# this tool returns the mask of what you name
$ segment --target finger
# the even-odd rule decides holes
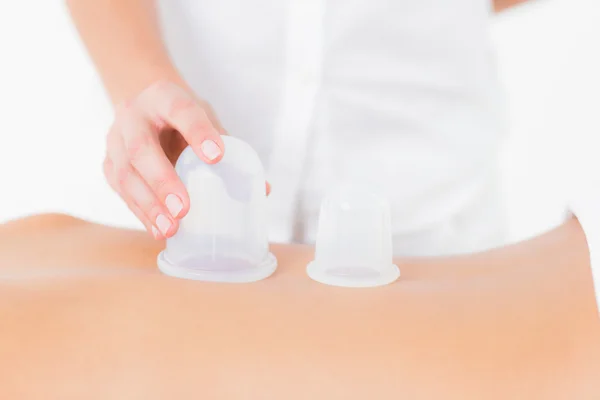
[[[271,190],[271,186],[269,182],[266,182],[266,195],[268,196],[270,194]]]
[[[138,209],[165,238],[171,237],[177,230],[178,226],[177,220],[172,218],[164,206],[153,193],[136,171],[131,165],[126,173],[121,171],[121,177],[119,181],[119,189],[126,202],[130,203]]]
[[[161,119],[180,133],[191,147],[199,158],[210,164],[217,163],[224,155],[224,146],[218,130],[207,113],[195,98],[189,93],[175,85],[167,82],[160,82],[151,86],[138,97],[139,106],[151,120]]]
[[[103,171],[109,185],[125,202],[128,207],[143,224],[148,232],[154,236],[154,238],[158,240],[163,238],[162,234],[158,230],[141,210],[130,200],[128,195],[122,192],[116,181],[116,175],[112,161],[108,155],[105,159],[103,166]]]
[[[151,223],[140,208],[135,205],[132,201],[125,201],[127,206],[133,213],[144,225],[146,229],[156,240],[161,240],[165,238],[161,233],[156,226]]]
[[[124,201],[128,207],[142,223],[146,229],[155,239],[159,240],[165,238],[153,224],[140,208],[135,205],[128,194],[122,191],[117,182],[116,175],[112,161],[108,156],[104,162],[103,168],[106,179],[110,186]]]
[[[205,101],[199,101],[200,106],[204,109],[207,114],[208,117],[213,125],[220,135],[227,135],[227,132],[222,125],[215,112],[211,104]]]
[[[130,202],[141,210],[141,211],[154,227],[166,238],[172,236],[176,231],[178,227],[177,219],[172,218],[166,207],[157,197],[136,170],[130,163],[123,142],[115,140],[111,152],[111,158],[113,162],[114,185],[121,196],[126,202]]]
[[[154,194],[168,210],[171,216],[175,219],[185,216],[189,209],[189,197],[185,187],[177,175],[173,166],[162,149],[156,132],[152,132],[153,126],[150,121],[133,115],[123,120],[123,146],[132,166]]]

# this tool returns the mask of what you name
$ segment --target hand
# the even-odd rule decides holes
[[[220,134],[226,134],[209,104],[199,100],[189,91],[168,81],[160,81],[153,84],[132,99],[117,107],[114,122],[107,136],[107,149],[104,164],[104,174],[111,187],[121,196],[131,210],[157,240],[170,237],[178,230],[178,220],[185,216],[189,209],[189,197],[185,187],[177,175],[173,166],[183,149],[189,144],[197,156],[205,162],[211,164],[217,163],[223,157],[224,147]]]

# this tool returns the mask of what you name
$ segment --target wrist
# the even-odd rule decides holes
[[[115,106],[131,100],[154,83],[162,81],[168,81],[188,90],[191,90],[176,68],[169,63],[165,62],[164,63],[138,66],[130,69],[131,73],[118,80],[106,85],[112,104]]]

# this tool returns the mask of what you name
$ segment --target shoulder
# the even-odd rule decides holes
[[[52,230],[83,225],[90,223],[80,219],[69,215],[58,213],[50,213],[44,214],[32,215],[13,220],[0,225],[0,237],[7,235],[33,233],[47,232]]]

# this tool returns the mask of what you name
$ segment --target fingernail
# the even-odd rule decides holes
[[[156,227],[152,226],[152,233],[155,239],[159,239],[161,237],[160,233]]]
[[[174,218],[176,218],[179,214],[183,208],[183,204],[179,197],[173,194],[169,194],[165,199],[165,203],[169,211]]]
[[[156,224],[162,235],[166,236],[169,229],[171,225],[171,223],[167,217],[161,214],[156,218]]]
[[[219,157],[221,154],[221,150],[217,144],[212,140],[204,140],[206,141],[202,142],[201,147],[202,151],[207,158],[212,161]]]

